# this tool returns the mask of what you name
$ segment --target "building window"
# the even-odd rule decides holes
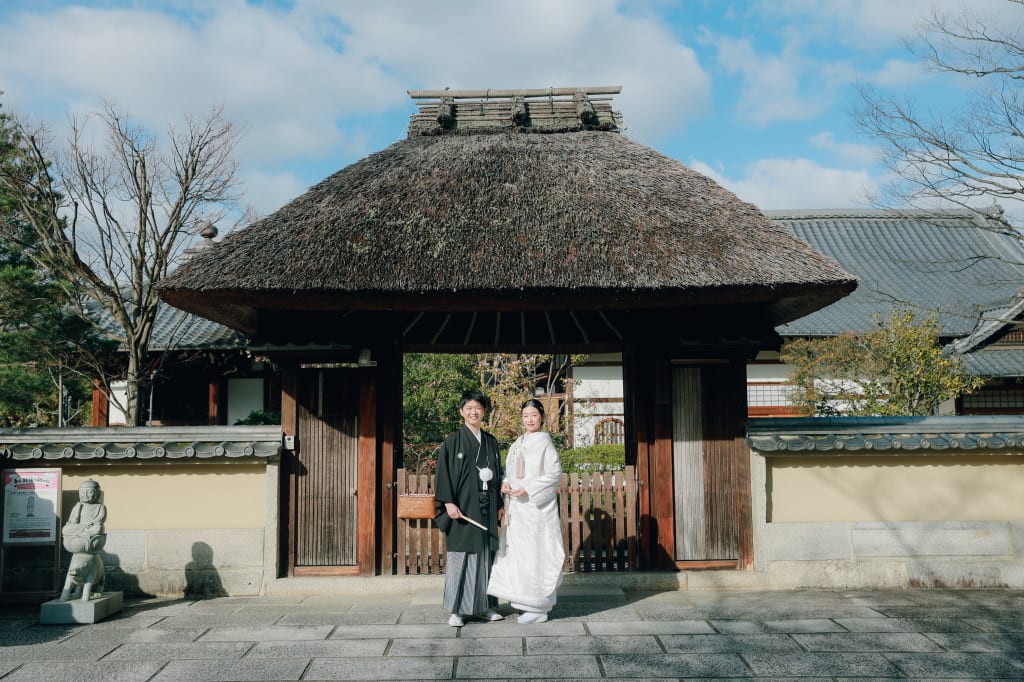
[[[1019,414],[1024,412],[1024,391],[1018,388],[1005,388],[1001,389],[983,389],[975,393],[963,396],[963,414]]]
[[[624,422],[616,418],[605,418],[598,422],[595,427],[595,444],[613,444],[615,445],[624,444]]]

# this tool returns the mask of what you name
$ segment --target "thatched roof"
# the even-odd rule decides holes
[[[163,284],[162,296],[172,304],[243,329],[259,310],[505,310],[628,309],[730,302],[781,302],[775,321],[790,319],[843,296],[855,287],[855,279],[830,260],[705,176],[616,132],[615,118],[604,117],[558,133],[541,133],[526,125],[468,132],[455,126],[422,131],[335,173],[278,211],[192,257]]]

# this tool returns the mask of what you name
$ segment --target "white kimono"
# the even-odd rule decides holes
[[[505,465],[505,479],[513,489],[525,488],[526,494],[518,497],[508,496],[506,506],[506,525],[492,570],[487,594],[508,600],[513,607],[525,611],[545,613],[556,603],[556,590],[561,581],[565,554],[559,518],[557,490],[561,481],[562,471],[558,454],[549,435],[545,432],[526,433],[511,445]]]

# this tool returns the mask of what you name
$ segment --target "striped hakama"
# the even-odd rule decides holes
[[[488,550],[480,553],[454,552],[446,552],[445,581],[443,599],[443,606],[450,613],[470,616],[479,615],[497,606],[497,598],[487,596],[487,589],[494,553]]]

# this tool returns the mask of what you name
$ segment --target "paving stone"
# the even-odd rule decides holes
[[[547,679],[576,677],[593,679],[602,677],[596,657],[577,655],[537,655],[529,656],[460,657],[457,661],[455,678],[486,679],[521,679],[540,678]]]
[[[706,605],[675,608],[662,605],[645,605],[636,609],[645,620],[740,620],[757,621],[827,619],[842,617],[873,617],[878,615],[877,611],[869,607],[844,605],[830,606],[826,604],[801,606],[797,605],[777,604],[770,608],[761,607],[755,604],[748,605]]]
[[[772,654],[755,652],[743,654],[744,658],[756,676],[781,676],[832,675],[846,677],[900,677],[900,670],[884,657],[878,654],[843,653]]]
[[[526,637],[526,651],[527,655],[546,654],[608,654],[631,653],[664,653],[656,638],[649,635],[622,635],[620,636],[572,637]]]
[[[523,654],[523,639],[519,637],[491,638],[409,639],[396,638],[392,641],[388,656],[506,656]]]
[[[1011,621],[1020,622],[1024,621],[1024,609],[1002,608],[982,605],[974,606],[967,604],[959,605],[918,605],[906,607],[877,607],[879,612],[889,618],[958,618],[967,616],[973,619],[996,621]]]
[[[0,647],[0,659],[5,662],[16,661],[81,661],[86,662],[99,660],[115,648],[117,644],[109,644],[85,642],[76,643],[72,640],[68,642],[50,643],[36,645],[30,644]]]
[[[16,618],[14,619],[0,619],[0,632],[6,633],[24,629],[34,625],[37,621],[37,619],[31,618]]]
[[[247,659],[231,661],[220,660],[198,661],[171,661],[153,678],[152,682],[277,682],[288,680],[299,680],[310,663],[308,659]],[[312,679],[339,679],[337,678],[308,678]]]
[[[36,626],[18,630],[0,632],[0,640],[5,646],[55,643],[65,641],[86,629],[79,626]]]
[[[178,643],[161,643],[130,644],[121,645],[106,656],[104,660],[154,660],[240,658],[252,646],[250,642],[200,642]]]
[[[1006,618],[1002,617],[964,617],[962,621],[980,631],[987,632],[1014,633],[1024,633],[1024,611],[1017,617]]]
[[[359,658],[323,658],[313,660],[303,678],[309,680],[408,680],[451,679],[455,660],[449,657],[435,657],[431,658],[419,657],[361,657]],[[463,660],[472,660],[479,657],[471,657]]]
[[[520,624],[514,619],[506,619],[505,621],[493,623],[467,622],[466,626],[458,628],[460,637],[504,637],[517,636],[521,637],[530,636],[553,636],[586,635],[585,625],[579,621],[559,620],[536,624]]]
[[[722,653],[733,652],[737,653],[750,652],[799,652],[803,651],[793,638],[786,634],[769,635],[765,634],[755,635],[662,635],[658,637],[668,653]]]
[[[808,651],[859,652],[925,652],[942,650],[935,642],[921,634],[913,633],[847,633],[843,634],[794,634],[793,638]]]
[[[83,628],[74,635],[76,641],[90,642],[133,643],[158,642],[190,642],[194,641],[207,631],[207,628],[162,628],[158,626],[143,628],[120,627],[114,628]]]
[[[959,633],[926,633],[926,636],[946,650],[965,652],[995,652],[999,651],[1024,652],[1024,635],[1014,634],[988,633],[981,634]]]
[[[563,603],[559,602],[554,608],[550,614],[552,620],[561,620],[580,619],[588,621],[618,621],[635,620],[639,618],[639,613],[634,605],[607,606],[590,604],[585,602],[581,603]]]
[[[281,613],[269,609],[266,613],[257,614],[249,613],[242,614],[238,613],[196,613],[180,614],[167,617],[154,623],[159,622],[162,627],[184,627],[201,625],[206,627],[227,626],[247,626],[272,625],[281,618]]]
[[[604,655],[600,656],[606,677],[638,677],[647,679],[664,678],[723,677],[728,676],[749,677],[749,671],[739,656],[732,654],[682,654],[669,653],[644,655],[637,654],[621,655]]]
[[[388,647],[389,639],[360,639],[358,640],[296,641],[259,642],[245,654],[245,658],[323,658],[369,656],[383,656]]]
[[[1024,678],[1024,654],[957,653],[929,654],[894,654],[886,656],[907,676],[933,677],[940,678],[990,678],[1019,680]]]
[[[847,630],[854,632],[947,632],[951,633],[962,632],[977,632],[978,628],[955,618],[838,618],[834,621]]]
[[[247,641],[251,642],[260,641],[325,640],[332,631],[332,626],[271,626],[267,627],[216,627],[209,629],[198,641]]]
[[[714,634],[715,630],[704,620],[684,620],[682,621],[666,621],[604,622],[586,623],[587,630],[594,635],[650,635],[673,634]]]
[[[762,621],[750,621],[712,620],[708,622],[717,632],[732,634],[785,633],[813,633],[844,632],[843,628],[830,619],[796,619],[792,620]]]
[[[459,636],[459,628],[450,627],[446,623],[442,624],[407,625],[403,624],[389,626],[377,625],[366,625],[362,626],[350,625],[336,627],[330,634],[329,639],[394,638],[454,638]]]
[[[165,663],[150,661],[120,661],[99,663],[91,662],[80,663],[66,662],[27,663],[3,678],[4,682],[40,681],[53,682],[146,682],[152,678]],[[5,667],[0,663],[0,675]]]

